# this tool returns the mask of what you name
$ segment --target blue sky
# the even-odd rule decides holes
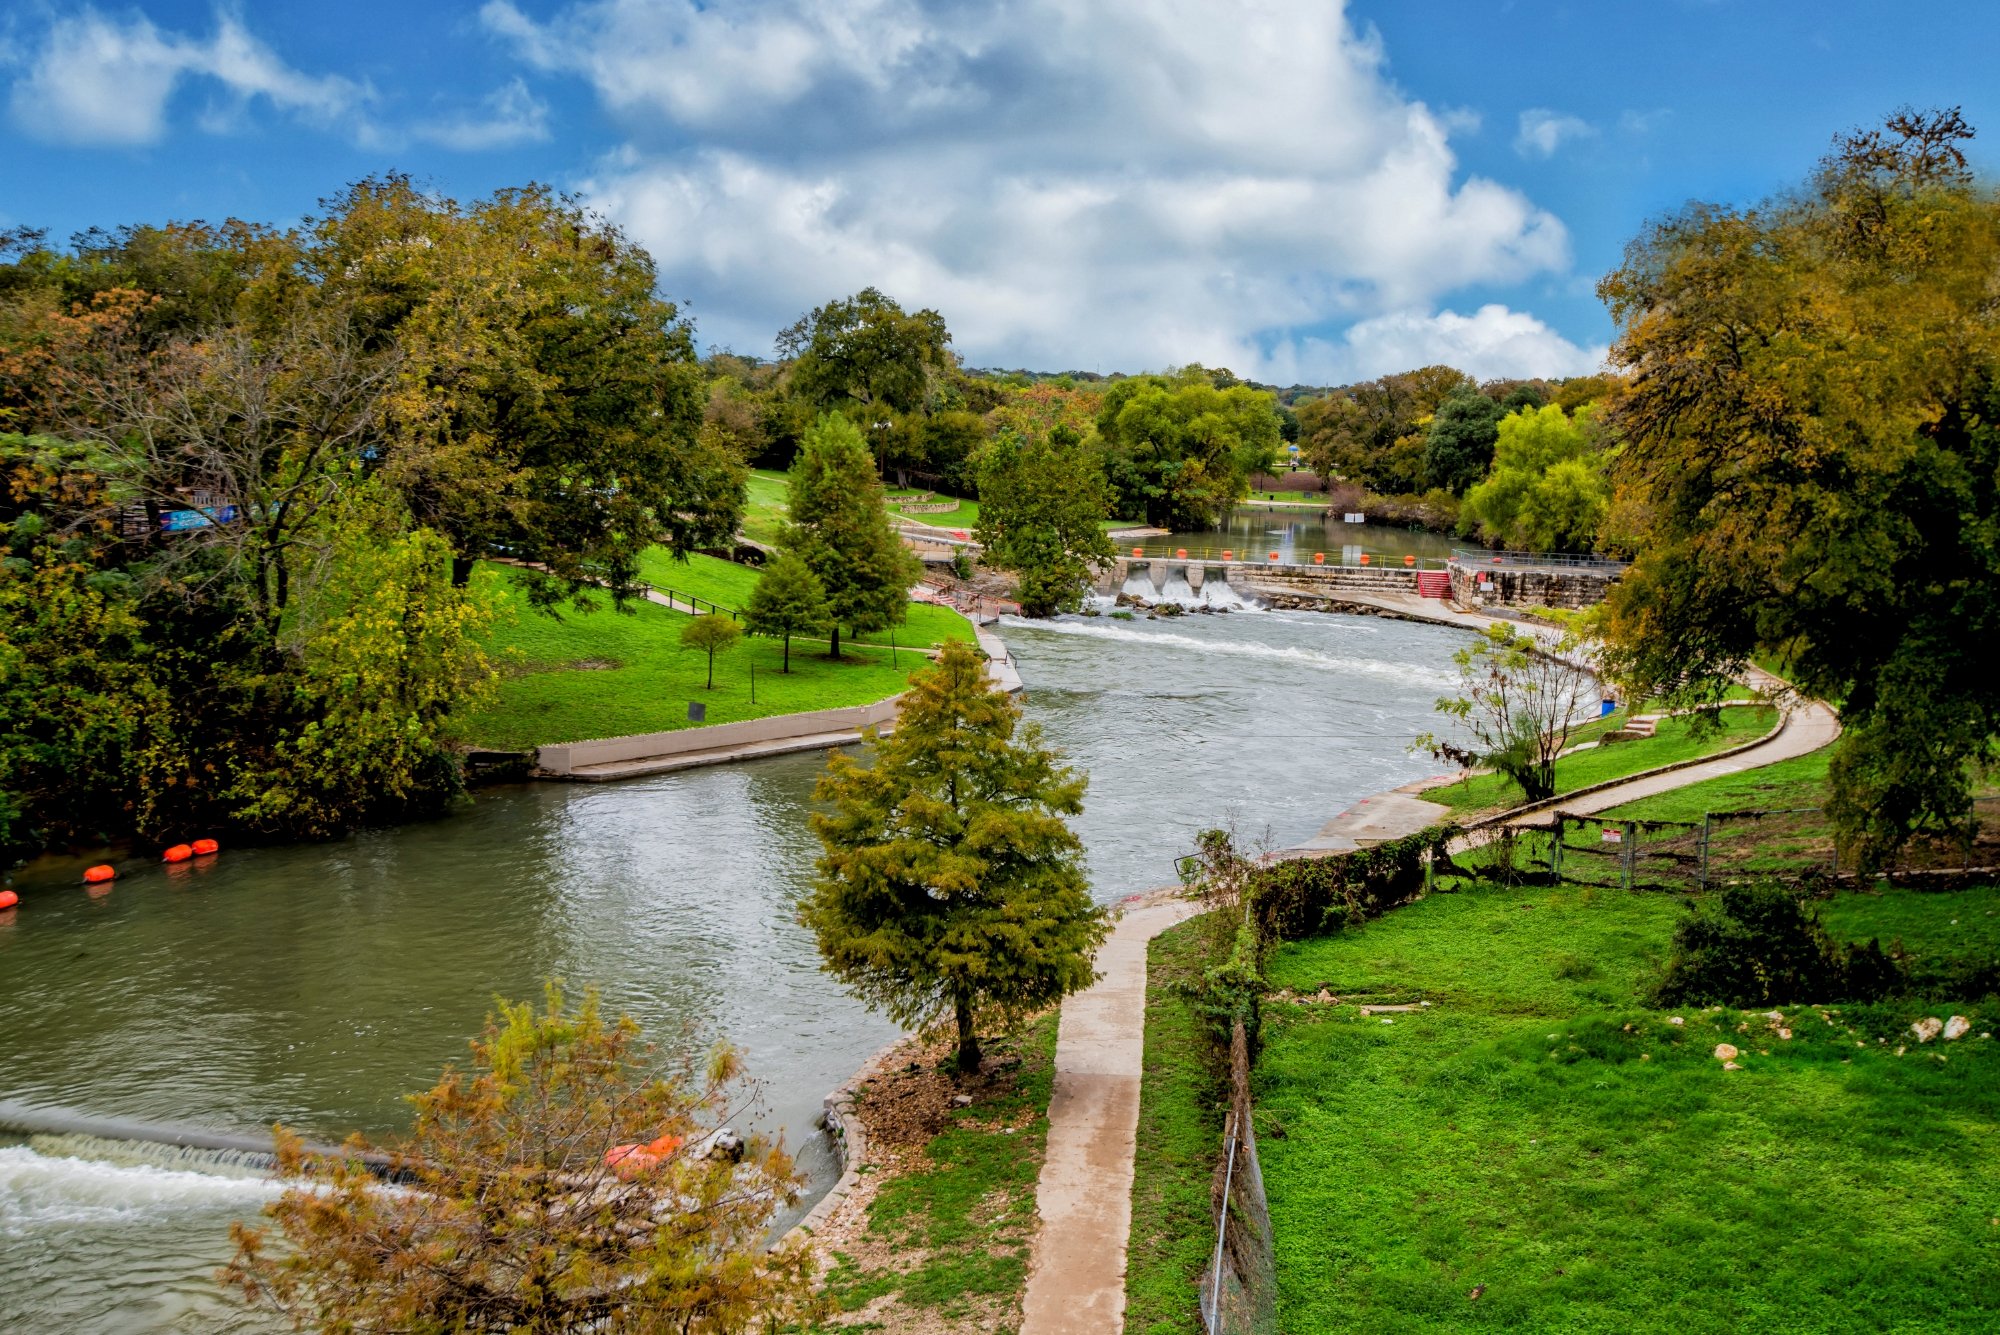
[[[461,198],[534,179],[577,191],[650,247],[703,342],[768,356],[772,334],[809,306],[869,284],[944,312],[970,364],[1142,371],[1194,359],[1275,381],[1338,382],[1442,359],[1484,375],[1578,373],[1596,366],[1613,331],[1591,289],[1642,222],[1693,198],[1749,203],[1801,179],[1838,129],[1875,120],[1897,104],[1959,105],[1988,133],[1974,160],[2000,162],[2000,7],[1957,0],[1928,6],[1693,0],[1631,4],[1430,0],[1091,0],[469,0],[459,3],[85,5],[27,0],[0,19],[0,225],[47,225],[58,237],[88,225],[230,215],[286,224],[350,179],[397,168]]]

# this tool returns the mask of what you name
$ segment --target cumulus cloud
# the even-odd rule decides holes
[[[1449,135],[1465,122],[1408,99],[1389,82],[1381,43],[1324,0],[1267,0],[1224,8],[1197,0],[998,0],[979,6],[956,0],[583,0],[540,22],[507,0],[488,0],[481,17],[536,68],[585,78],[628,142],[594,171],[586,191],[655,253],[667,287],[689,300],[706,340],[756,351],[804,308],[869,284],[945,314],[967,356],[983,363],[1136,370],[1195,359],[1265,376],[1291,365],[1306,379],[1367,360],[1353,336],[1472,349],[1505,360],[1533,347],[1524,320],[1569,364],[1586,355],[1527,317],[1493,307],[1466,318],[1437,311],[1449,292],[1565,270],[1569,243],[1561,222],[1512,188],[1460,173]],[[1348,338],[1307,333],[1352,325]]]
[[[1483,305],[1468,316],[1447,309],[1433,313],[1396,312],[1355,323],[1337,343],[1308,343],[1297,350],[1281,349],[1281,355],[1309,365],[1334,368],[1340,373],[1332,379],[1352,381],[1431,364],[1450,364],[1478,378],[1585,375],[1604,370],[1608,346],[1580,347],[1535,317],[1496,303]]]
[[[484,98],[477,108],[416,125],[411,133],[413,138],[460,151],[484,151],[549,140],[549,107],[532,93],[522,80],[516,79]]]
[[[1596,130],[1589,123],[1575,116],[1538,108],[1520,112],[1515,148],[1524,157],[1548,158],[1553,156],[1565,142],[1595,136]]]
[[[28,71],[11,87],[10,107],[15,124],[31,136],[52,142],[76,144],[135,145],[156,142],[164,133],[169,99],[187,80],[209,80],[227,99],[204,117],[211,126],[219,125],[254,99],[315,122],[332,122],[368,100],[365,86],[337,76],[311,76],[292,68],[229,14],[220,15],[214,35],[204,40],[161,30],[142,14],[116,20],[87,8],[52,22],[40,47],[27,56]]]

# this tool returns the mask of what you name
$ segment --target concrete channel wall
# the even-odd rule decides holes
[[[1120,557],[1098,575],[1095,589],[1102,594],[1119,593],[1127,579],[1135,573],[1148,576],[1156,588],[1163,587],[1170,578],[1183,578],[1195,591],[1214,582],[1225,583],[1240,594],[1249,595],[1266,586],[1276,591],[1308,594],[1342,590],[1415,592],[1416,572],[1413,568],[1386,566],[1354,566],[1209,560],[1169,557]]]
[[[536,766],[551,775],[569,775],[580,767],[669,756],[831,734],[853,732],[892,723],[897,716],[900,696],[868,705],[788,714],[740,722],[539,747]]]
[[[1453,600],[1463,605],[1537,606],[1578,610],[1603,601],[1623,570],[1583,567],[1568,569],[1473,564],[1454,559],[1449,565]]]

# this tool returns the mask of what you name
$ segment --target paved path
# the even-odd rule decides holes
[[[1121,917],[1096,957],[1101,979],[1064,1002],[1060,1020],[1045,1161],[1037,1187],[1038,1228],[1025,1297],[1021,1335],[1106,1335],[1123,1330],[1126,1259],[1130,1228],[1133,1163],[1143,1061],[1147,944],[1154,936],[1198,912],[1198,904],[1159,894],[1131,908]]]

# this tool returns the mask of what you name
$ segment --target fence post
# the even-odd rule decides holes
[[[1707,886],[1709,866],[1711,826],[1709,813],[1704,812],[1701,839],[1700,867],[1698,889],[1705,892]]]
[[[1553,841],[1550,858],[1552,882],[1557,885],[1562,883],[1561,867],[1564,838],[1564,817],[1558,810],[1552,814],[1552,833]]]
[[[1621,842],[1621,859],[1623,874],[1623,888],[1629,892],[1633,887],[1635,848],[1637,836],[1637,821],[1628,820],[1623,823]]]

